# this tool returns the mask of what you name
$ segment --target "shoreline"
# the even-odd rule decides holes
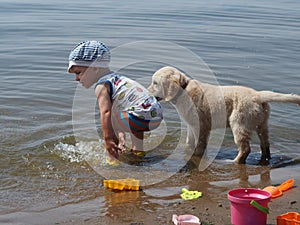
[[[101,196],[91,200],[67,205],[38,212],[17,212],[8,214],[0,215],[0,223],[14,225],[48,225],[52,224],[69,225],[73,224],[96,225],[132,225],[173,224],[171,220],[173,214],[181,215],[184,214],[191,214],[199,217],[203,225],[229,225],[231,221],[230,214],[230,203],[227,197],[227,190],[215,199],[209,194],[203,193],[203,197],[199,199],[190,201],[182,201],[178,199],[170,199],[167,206],[157,204],[157,208],[147,208],[147,201],[144,207],[139,207],[134,204],[124,205],[119,200],[119,205],[114,206],[116,210],[114,214],[100,209],[106,207],[107,200],[107,196]],[[295,181],[294,188],[283,193],[283,196],[271,200],[268,205],[270,212],[267,217],[268,225],[276,225],[276,216],[292,211],[300,213],[300,199],[299,195],[300,177],[300,168],[295,168],[284,168],[274,169],[270,171],[270,175],[271,183],[275,185],[279,184],[292,177]],[[138,192],[121,192],[119,196],[123,196],[127,200],[131,198],[132,202],[137,201],[139,197]],[[209,182],[217,187],[217,185],[226,186],[227,184],[223,182]],[[257,175],[249,176],[249,180],[254,183],[257,181]],[[239,185],[239,178],[228,182],[229,184]],[[114,193],[109,192],[112,198]],[[119,213],[118,208],[122,209]],[[112,199],[109,199],[112,205]]]

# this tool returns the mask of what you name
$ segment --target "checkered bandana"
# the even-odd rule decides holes
[[[107,68],[109,64],[110,60],[110,52],[108,48],[102,43],[98,41],[85,41],[80,43],[71,51],[71,52],[69,56],[69,64],[68,71],[70,70],[73,65],[84,66],[90,67],[88,66]]]

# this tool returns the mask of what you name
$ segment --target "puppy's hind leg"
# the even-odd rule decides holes
[[[270,148],[269,138],[268,125],[269,109],[268,105],[264,105],[264,113],[265,118],[261,124],[256,127],[256,131],[258,136],[260,140],[260,145],[262,154],[261,157],[260,164],[268,164],[270,159],[271,159]]]
[[[260,140],[261,155],[260,164],[266,165],[269,164],[269,160],[271,159],[270,148],[269,138],[268,133],[268,129],[266,126],[262,125],[257,127],[256,131]]]
[[[238,127],[240,126],[231,126],[234,137],[235,143],[237,144],[238,148],[238,154],[235,158],[234,161],[239,164],[245,164],[246,162],[246,160],[251,151],[250,144],[251,134],[252,133],[248,131]]]

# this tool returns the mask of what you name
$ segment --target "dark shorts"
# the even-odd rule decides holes
[[[162,120],[163,119],[149,120],[145,120],[137,117],[127,112],[117,112],[115,115],[116,122],[120,125],[123,130],[124,131],[128,131],[141,132],[153,130],[159,126]]]

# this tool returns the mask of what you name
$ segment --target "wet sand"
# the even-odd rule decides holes
[[[300,197],[299,193],[300,179],[300,168],[282,168],[270,170],[266,179],[259,175],[253,175],[246,178],[248,179],[235,179],[231,181],[201,182],[201,186],[198,186],[197,176],[191,175],[186,177],[184,173],[177,174],[177,179],[182,179],[189,182],[188,186],[190,190],[196,189],[203,191],[203,197],[197,200],[187,201],[182,200],[179,195],[182,187],[166,187],[163,183],[144,188],[142,191],[134,192],[113,192],[110,190],[104,190],[104,196],[99,196],[91,200],[63,206],[40,212],[17,212],[0,216],[0,224],[23,225],[39,225],[54,224],[69,225],[73,224],[96,225],[145,225],[162,224],[171,225],[173,224],[171,220],[172,214],[192,214],[199,217],[203,224],[225,225],[231,224],[230,209],[230,203],[227,198],[227,193],[230,189],[247,186],[258,187],[262,187],[268,179],[270,184],[277,185],[290,178],[295,178],[295,183],[294,188],[285,192],[281,197],[274,199],[269,203],[270,213],[268,216],[268,225],[276,225],[276,216],[291,211],[300,212]],[[172,189],[177,195],[164,195],[163,192],[167,192]]]

